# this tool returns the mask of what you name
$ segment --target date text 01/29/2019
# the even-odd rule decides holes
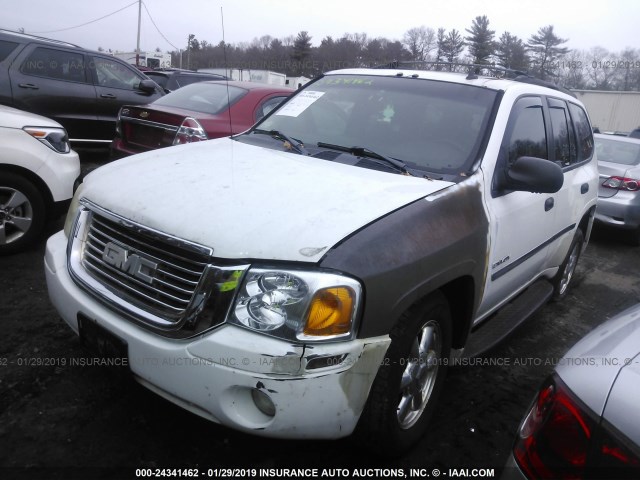
[[[560,69],[581,70],[588,67],[594,69],[640,69],[640,61],[614,60],[593,60],[592,62],[588,62],[569,60],[561,60],[557,61],[552,61],[547,63],[546,68],[551,69]]]

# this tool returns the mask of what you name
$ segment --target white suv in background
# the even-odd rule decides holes
[[[0,255],[16,252],[25,248],[40,235],[44,228],[47,220],[58,216],[66,210],[74,191],[74,184],[80,175],[80,166],[78,154],[70,149],[67,132],[59,123],[41,116],[0,105]]]

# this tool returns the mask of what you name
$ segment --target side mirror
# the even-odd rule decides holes
[[[505,184],[502,188],[519,191],[527,191],[535,193],[554,193],[560,190],[564,181],[564,176],[561,167],[555,163],[548,160],[535,157],[528,157],[524,156],[517,159],[505,173]]]
[[[147,79],[143,79],[145,80],[141,80],[138,86],[138,89],[146,93],[151,94],[155,92],[156,90],[157,84],[153,80]]]

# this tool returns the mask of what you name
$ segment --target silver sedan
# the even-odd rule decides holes
[[[600,223],[629,230],[632,243],[640,246],[640,139],[610,135],[594,134],[600,177],[600,185],[598,193],[598,203],[595,219]]]
[[[554,372],[541,387],[518,431],[512,454],[503,473],[503,478],[533,479],[554,478],[576,478],[639,479],[640,474],[640,303],[601,325],[577,343],[558,363]]]

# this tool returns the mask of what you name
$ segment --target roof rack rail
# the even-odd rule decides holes
[[[49,38],[23,32],[0,28],[0,32],[13,34],[18,35],[25,37],[39,40],[57,44],[59,45],[68,46],[76,48],[84,48],[80,46],[69,42]]]
[[[414,69],[421,66],[428,70],[443,70],[443,67],[448,67],[448,71],[462,73],[466,72],[468,80],[476,79],[484,71],[490,71],[492,75],[482,74],[490,77],[499,78],[506,78],[515,81],[547,87],[567,94],[576,97],[574,93],[567,89],[545,80],[536,77],[525,71],[508,68],[490,64],[474,64],[443,61],[391,61],[393,62],[372,67],[378,69],[396,69],[401,68]]]

